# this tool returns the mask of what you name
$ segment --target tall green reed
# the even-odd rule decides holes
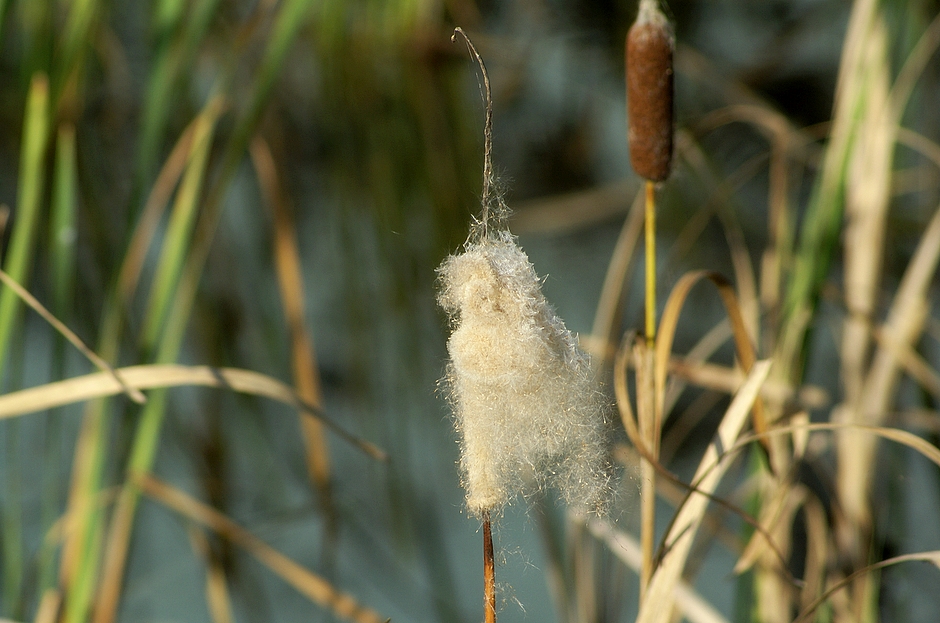
[[[26,284],[34,258],[44,196],[45,181],[47,177],[45,159],[50,133],[49,84],[46,75],[38,74],[33,77],[26,102],[22,139],[17,204],[12,220],[12,231],[3,267],[5,272],[18,283]],[[4,560],[3,567],[4,601],[12,613],[22,612],[23,571],[25,564],[23,545],[22,485],[19,464],[21,458],[18,422],[6,423],[5,458],[8,472],[3,518]],[[8,287],[0,291],[0,383],[7,387],[13,384],[12,371],[16,351],[24,352],[25,344],[13,340],[16,333],[22,331],[21,302]]]

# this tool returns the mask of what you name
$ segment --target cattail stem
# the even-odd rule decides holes
[[[654,377],[654,350],[647,346],[648,341],[638,340],[634,347],[636,375],[638,423],[641,442],[647,450],[641,460],[641,524],[640,529],[641,563],[639,588],[641,602],[654,571],[656,482],[656,472],[652,462],[645,457],[658,458],[658,440],[659,432],[656,427]]]
[[[635,172],[645,179],[645,343],[638,343],[636,349],[638,415],[641,440],[653,461],[658,461],[661,420],[657,411],[659,402],[653,377],[653,357],[656,341],[656,264],[655,183],[664,181],[670,173],[673,145],[673,65],[674,34],[671,26],[659,7],[659,0],[640,0],[637,18],[628,33],[625,49],[627,98],[629,106],[628,133],[631,163]],[[641,462],[642,491],[641,518],[641,551],[640,596],[641,602],[654,570],[655,504],[656,483],[653,463],[644,458]]]
[[[646,434],[643,441],[651,452],[655,453],[658,433],[655,424],[655,395],[652,358],[655,351],[656,329],[656,257],[655,190],[653,181],[645,181],[645,277],[646,347],[642,355],[642,361],[637,362],[643,373],[638,376],[638,398],[644,402],[639,409],[643,415]],[[655,520],[656,490],[656,473],[651,463],[644,458],[641,462],[641,549],[640,598],[641,602],[652,575],[654,568]]]
[[[645,272],[646,289],[645,294],[645,304],[646,318],[645,333],[649,350],[653,351],[656,334],[656,240],[655,207],[655,190],[653,181],[646,181],[645,190],[645,247],[646,251]]]
[[[492,536],[490,514],[486,509],[483,513],[483,547],[484,569],[484,619],[485,623],[496,623],[496,599],[494,550]]]

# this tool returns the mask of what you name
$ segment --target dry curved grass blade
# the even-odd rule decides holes
[[[138,475],[134,480],[144,493],[153,499],[184,516],[211,529],[244,549],[286,582],[317,604],[331,611],[337,616],[356,623],[384,623],[388,621],[370,608],[362,605],[352,596],[337,589],[325,579],[310,571],[268,545],[221,513],[173,487],[148,475]]]
[[[376,460],[387,461],[387,454],[377,446],[352,434],[326,416],[322,410],[302,400],[292,388],[272,377],[253,371],[234,368],[218,368],[210,366],[190,366],[171,364],[155,364],[125,367],[115,370],[127,386],[138,390],[184,386],[202,386],[228,389],[237,392],[265,397],[291,406],[322,422],[339,436]],[[102,372],[85,375],[26,389],[0,396],[0,420],[77,402],[122,393],[123,389],[111,373]]]
[[[921,437],[907,431],[895,428],[866,425],[849,422],[824,422],[820,423],[802,423],[776,427],[762,433],[755,433],[743,436],[735,444],[727,450],[727,455],[741,450],[748,445],[762,438],[780,435],[795,435],[799,433],[822,431],[856,431],[867,432],[878,437],[904,445],[918,452],[940,468],[940,449]]]
[[[757,399],[761,386],[770,373],[771,360],[754,362],[747,380],[733,400],[719,426],[715,439],[709,446],[697,470],[693,481],[696,492],[689,495],[678,511],[665,538],[667,549],[649,584],[638,614],[637,623],[666,623],[671,617],[675,588],[682,575],[693,541],[711,498],[708,494],[713,493],[719,481],[731,463],[726,449],[734,446],[744,427],[748,415]]]
[[[135,403],[142,404],[146,402],[146,398],[138,389],[129,387],[111,365],[90,348],[72,331],[66,325],[60,321],[44,306],[23,287],[4,271],[0,269],[0,279],[7,287],[11,288],[20,299],[30,307],[64,337],[94,365],[103,371],[111,374],[122,390]]]
[[[655,381],[655,390],[657,402],[657,418],[663,418],[662,413],[666,379],[675,334],[680,314],[690,289],[704,278],[711,281],[718,290],[730,321],[738,357],[745,372],[750,372],[756,358],[733,287],[729,281],[718,272],[701,270],[686,273],[675,285],[666,304],[660,323],[659,336],[656,342]],[[768,427],[764,413],[762,400],[758,397],[753,405],[753,425],[756,432],[766,431]],[[770,444],[762,442],[765,451],[769,456],[772,451]]]
[[[859,577],[877,570],[905,562],[920,561],[929,562],[940,568],[940,550],[933,550],[924,552],[896,556],[867,566],[849,575],[833,585],[800,613],[793,623],[801,623],[809,619],[818,607],[839,590],[847,586]]]
[[[795,437],[816,431],[862,431],[904,445],[918,452],[940,468],[940,449],[924,439],[914,434],[904,430],[894,428],[865,425],[849,422],[831,423],[810,423],[802,421],[798,423],[776,427],[762,433],[754,433],[740,437],[735,444],[727,449],[722,458],[733,455],[755,442],[772,436],[789,435]],[[768,532],[763,529],[756,531],[748,549],[756,547],[755,541],[760,533],[766,540],[771,548],[775,549],[775,544],[770,541]],[[741,561],[746,558],[742,556],[735,571],[743,571],[747,565]]]

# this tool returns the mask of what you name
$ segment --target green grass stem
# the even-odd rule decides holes
[[[184,4],[178,0],[165,0],[155,9],[157,37],[155,59],[149,78],[144,98],[145,106],[142,123],[140,145],[137,156],[136,184],[138,189],[145,187],[149,182],[159,156],[159,152],[168,119],[178,104],[178,86],[183,77],[189,74],[183,70],[191,66],[219,4],[219,0],[204,0],[193,5],[187,15]],[[178,28],[180,33],[173,36]]]
[[[74,293],[77,207],[77,157],[74,125],[63,125],[58,130],[52,188],[49,257],[52,291],[52,311],[58,319],[67,324],[70,318]],[[43,475],[42,527],[45,535],[60,513],[60,501],[62,490],[60,479],[61,454],[58,444],[62,429],[59,412],[51,412],[46,419],[44,454],[46,458]],[[41,549],[39,559],[39,595],[55,586],[55,555],[58,548],[49,540],[45,540]],[[63,378],[66,370],[66,339],[56,336],[52,364],[52,378]]]
[[[152,287],[141,340],[145,353],[151,352],[156,344],[170,304],[175,294],[184,260],[189,248],[192,232],[200,204],[200,199],[217,121],[222,111],[222,99],[217,96],[210,101],[200,114],[196,127],[188,163],[171,214]]]
[[[60,54],[56,60],[53,87],[53,100],[57,103],[81,63],[83,46],[89,45],[90,34],[98,7],[97,0],[74,0],[71,4],[61,41]]]
[[[25,285],[33,259],[45,181],[44,156],[49,133],[49,98],[48,81],[44,75],[38,73],[33,79],[28,98],[24,126],[21,154],[17,208],[14,214],[12,234],[3,269],[13,280]],[[18,310],[22,307],[19,298],[11,290],[4,288],[0,294],[0,353],[7,353]],[[0,361],[0,381],[3,377],[4,364]]]
[[[822,164],[800,231],[798,245],[794,255],[794,264],[784,298],[782,336],[778,344],[779,370],[790,382],[796,382],[802,374],[802,360],[805,356],[805,341],[820,290],[828,274],[833,255],[838,245],[845,206],[845,192],[846,170],[853,143],[864,115],[867,87],[864,48],[868,34],[878,9],[877,2],[860,3],[853,12],[845,45],[837,88],[833,126]]]
[[[49,132],[49,88],[45,74],[37,74],[32,81],[27,100],[23,129],[17,203],[12,224],[12,234],[3,269],[16,281],[22,284],[28,279],[34,254],[45,180],[44,158]],[[19,495],[8,495],[9,502],[3,506],[2,531],[4,541],[3,580],[3,598],[8,610],[15,616],[22,601],[23,573],[24,564],[22,510]],[[9,358],[21,307],[21,301],[9,287],[0,290],[0,384],[7,384]],[[15,494],[18,488],[18,444],[17,423],[6,425],[7,441],[7,473],[6,492]]]

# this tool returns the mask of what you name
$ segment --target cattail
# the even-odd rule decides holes
[[[461,469],[469,508],[475,515],[498,510],[518,494],[526,495],[546,485],[554,485],[570,505],[584,511],[600,511],[608,493],[604,396],[598,391],[590,362],[540,291],[540,282],[529,260],[508,230],[499,230],[479,242],[469,244],[462,253],[448,257],[439,269],[441,284],[439,302],[456,323],[447,345],[451,360],[446,379],[455,411],[457,428],[461,438]]]
[[[657,182],[664,181],[669,175],[672,155],[673,139],[673,72],[672,61],[674,45],[674,37],[671,25],[658,7],[658,0],[641,0],[637,19],[628,32],[626,50],[626,77],[629,112],[628,133],[631,160],[634,171],[643,178]]]
[[[494,187],[491,157],[492,104],[487,73],[481,57],[461,29],[457,28],[481,68],[486,106],[482,213],[472,228],[463,252],[448,257],[438,269],[440,283],[439,302],[455,326],[447,345],[450,359],[445,382],[454,411],[461,450],[460,466],[470,512],[483,518],[485,567],[492,571],[492,544],[486,545],[491,511],[497,512],[515,496],[533,493],[545,485],[554,485],[569,504],[583,511],[601,511],[609,494],[609,474],[605,435],[607,427],[604,397],[598,390],[590,360],[578,347],[575,339],[541,293],[541,283],[527,257],[505,225],[506,206]],[[495,591],[492,574],[485,584],[488,594],[487,621],[495,621]]]

